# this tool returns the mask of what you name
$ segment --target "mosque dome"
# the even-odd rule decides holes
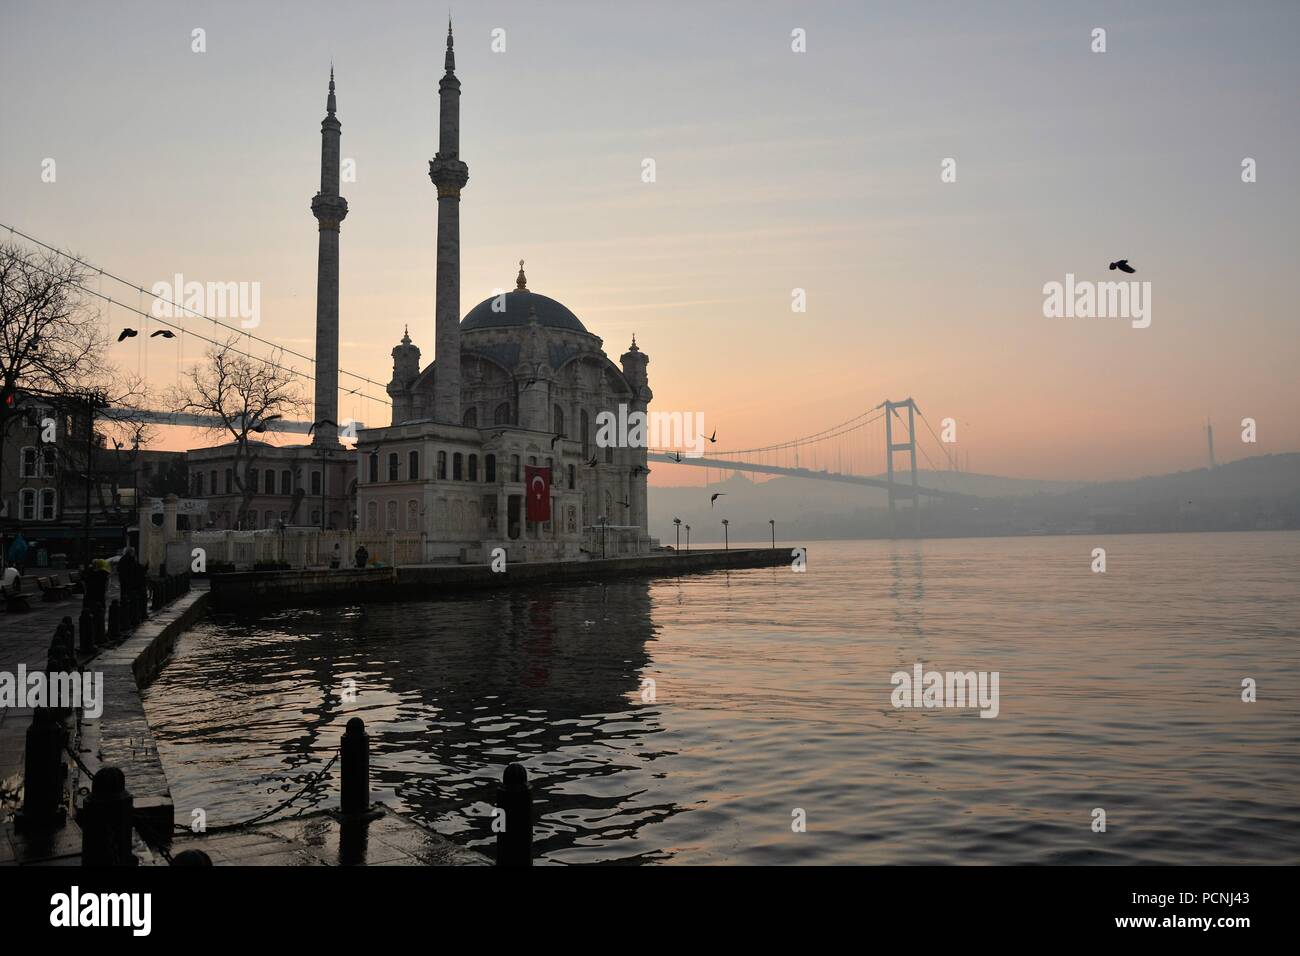
[[[534,312],[541,326],[587,333],[586,328],[571,310],[558,301],[528,290],[521,260],[516,289],[501,296],[494,296],[486,299],[471,309],[462,321],[460,327],[462,331],[470,331],[493,328],[525,328]],[[499,299],[502,304],[501,311],[494,311],[493,306]]]

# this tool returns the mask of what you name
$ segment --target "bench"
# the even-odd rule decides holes
[[[18,578],[13,587],[0,587],[0,594],[3,598],[6,612],[13,613],[24,612],[32,610],[26,594],[21,593],[21,578]]]
[[[85,594],[85,587],[82,573],[78,570],[71,570],[68,575],[68,582],[73,594]]]
[[[42,599],[47,602],[54,602],[67,598],[71,591],[70,585],[61,582],[57,575],[45,577],[36,577],[38,589],[42,592]]]

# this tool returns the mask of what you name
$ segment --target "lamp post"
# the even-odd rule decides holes
[[[685,527],[686,533],[686,549],[689,553],[690,535],[690,525],[686,523]]]
[[[679,517],[674,517],[673,522],[676,528],[676,550],[680,552],[680,529],[682,522]]]
[[[771,547],[775,550],[775,538],[774,523],[774,519],[769,519],[769,523],[771,530]]]
[[[598,517],[598,522],[601,528],[601,539],[602,559],[606,558],[606,530],[607,516],[603,515]]]
[[[729,550],[729,540],[728,531],[729,519],[722,519],[722,525],[724,529],[724,550]]]
[[[90,558],[92,478],[93,470],[94,420],[96,409],[107,407],[107,396],[103,390],[94,390],[84,393],[83,398],[86,408],[86,452],[87,456],[85,468],[85,511],[83,519],[83,563],[89,562]]]

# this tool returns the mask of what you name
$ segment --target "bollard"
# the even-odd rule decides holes
[[[66,820],[62,801],[66,772],[63,756],[67,732],[51,708],[36,708],[33,713],[33,720],[26,733],[24,760],[24,802],[15,819],[15,829],[21,831],[50,829],[62,826]]]
[[[123,772],[115,767],[102,767],[94,776],[90,793],[84,805],[79,820],[82,830],[82,866],[130,866],[138,863],[132,853],[133,797],[127,789]]]
[[[532,866],[532,798],[525,768],[516,762],[506,766],[503,776],[503,784],[497,791],[496,806],[504,812],[504,829],[497,833],[497,866]]]
[[[210,857],[204,851],[196,849],[189,849],[179,853],[171,859],[170,866],[187,866],[210,867],[214,865]]]
[[[115,644],[119,641],[121,634],[121,607],[118,600],[114,598],[111,602],[108,609],[107,619],[106,642]]]
[[[93,653],[95,641],[94,616],[90,607],[83,605],[78,622],[79,646],[81,653],[86,654]]]
[[[105,643],[105,612],[103,606],[99,604],[94,604],[91,609],[92,625],[93,631],[92,635],[93,643],[97,646]]]
[[[341,811],[346,817],[365,814],[370,807],[369,780],[368,737],[365,732],[362,718],[354,717],[349,720],[341,740]]]

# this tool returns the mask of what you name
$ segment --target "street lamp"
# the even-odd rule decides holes
[[[685,527],[686,533],[686,549],[689,553],[690,533],[690,525],[686,523]]]
[[[94,424],[95,411],[108,405],[107,394],[102,390],[92,390],[84,393],[82,397],[86,407],[87,431],[85,485],[85,511],[83,521],[83,563],[88,563],[90,559],[92,480],[93,470]]]
[[[772,547],[774,550],[775,546],[774,519],[769,519],[769,523],[771,530],[771,535]]]
[[[680,529],[682,522],[679,517],[674,517],[673,522],[676,527],[676,550],[680,552]]]
[[[598,517],[598,522],[601,528],[602,559],[606,558],[606,528],[607,518],[604,514]]]
[[[724,530],[724,549],[729,551],[729,542],[728,531],[729,519],[722,519],[722,523]]]

